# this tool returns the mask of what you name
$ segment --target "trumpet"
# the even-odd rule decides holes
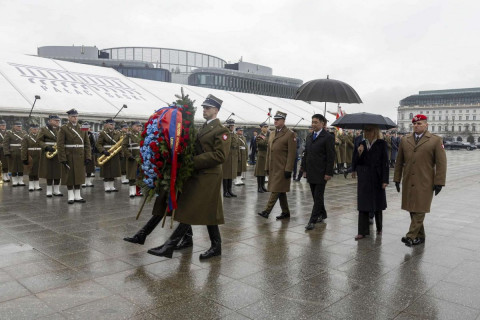
[[[111,154],[109,156],[101,155],[98,159],[97,161],[99,166],[102,166],[122,150],[122,145],[124,138],[124,136],[122,136],[116,144],[109,148],[108,152]]]
[[[56,156],[58,152],[57,145],[55,142],[55,146],[54,144],[53,149],[56,150],[52,152],[48,151],[45,154],[45,155],[47,159],[51,159]]]

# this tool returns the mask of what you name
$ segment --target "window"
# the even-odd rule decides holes
[[[455,110],[452,110],[452,113],[455,113]]]
[[[452,116],[452,120],[455,120],[455,116]]]
[[[435,111],[431,112],[434,114],[435,114]]]
[[[466,113],[469,113],[469,110],[467,108]]]
[[[435,119],[435,116],[432,116],[432,121],[436,120]]]
[[[431,132],[434,132],[435,130],[435,126],[432,126],[431,128]]]
[[[462,116],[459,116],[459,120],[462,120]]]
[[[440,121],[441,120],[441,116],[438,116],[438,120]]]
[[[454,132],[454,126],[452,126],[452,132]]]
[[[429,114],[429,111],[426,111],[426,114]]]
[[[466,119],[467,120],[469,120],[469,116],[467,114]]]
[[[458,126],[458,130],[461,132],[462,131],[462,127],[460,126]]]
[[[476,126],[474,125],[472,125],[472,132],[476,132]]]
[[[474,116],[476,115],[472,116],[473,120],[476,120],[476,116]]]
[[[448,128],[449,127],[445,126],[445,131],[448,132]]]

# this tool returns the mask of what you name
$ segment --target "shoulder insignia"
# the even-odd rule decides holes
[[[227,134],[223,134],[222,138],[225,142],[228,138]]]

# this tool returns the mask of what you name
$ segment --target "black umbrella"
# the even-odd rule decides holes
[[[326,112],[326,102],[339,103],[363,103],[356,91],[351,86],[344,82],[338,80],[330,79],[327,75],[327,79],[322,79],[312,80],[305,83],[297,90],[295,98],[297,100],[310,101],[325,102],[324,117]]]
[[[380,129],[390,129],[396,127],[396,124],[390,119],[381,115],[362,112],[362,113],[347,114],[337,119],[332,125],[333,126],[346,129],[363,129],[367,125],[378,125]]]

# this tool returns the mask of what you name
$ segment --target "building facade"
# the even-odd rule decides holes
[[[426,91],[421,91],[417,94],[402,99],[398,108],[397,122],[399,131],[406,132],[412,132],[412,125],[411,120],[415,114],[423,114],[428,117],[429,131],[437,135],[444,137],[446,141],[480,142],[480,88],[467,88],[465,89],[457,89]]]

